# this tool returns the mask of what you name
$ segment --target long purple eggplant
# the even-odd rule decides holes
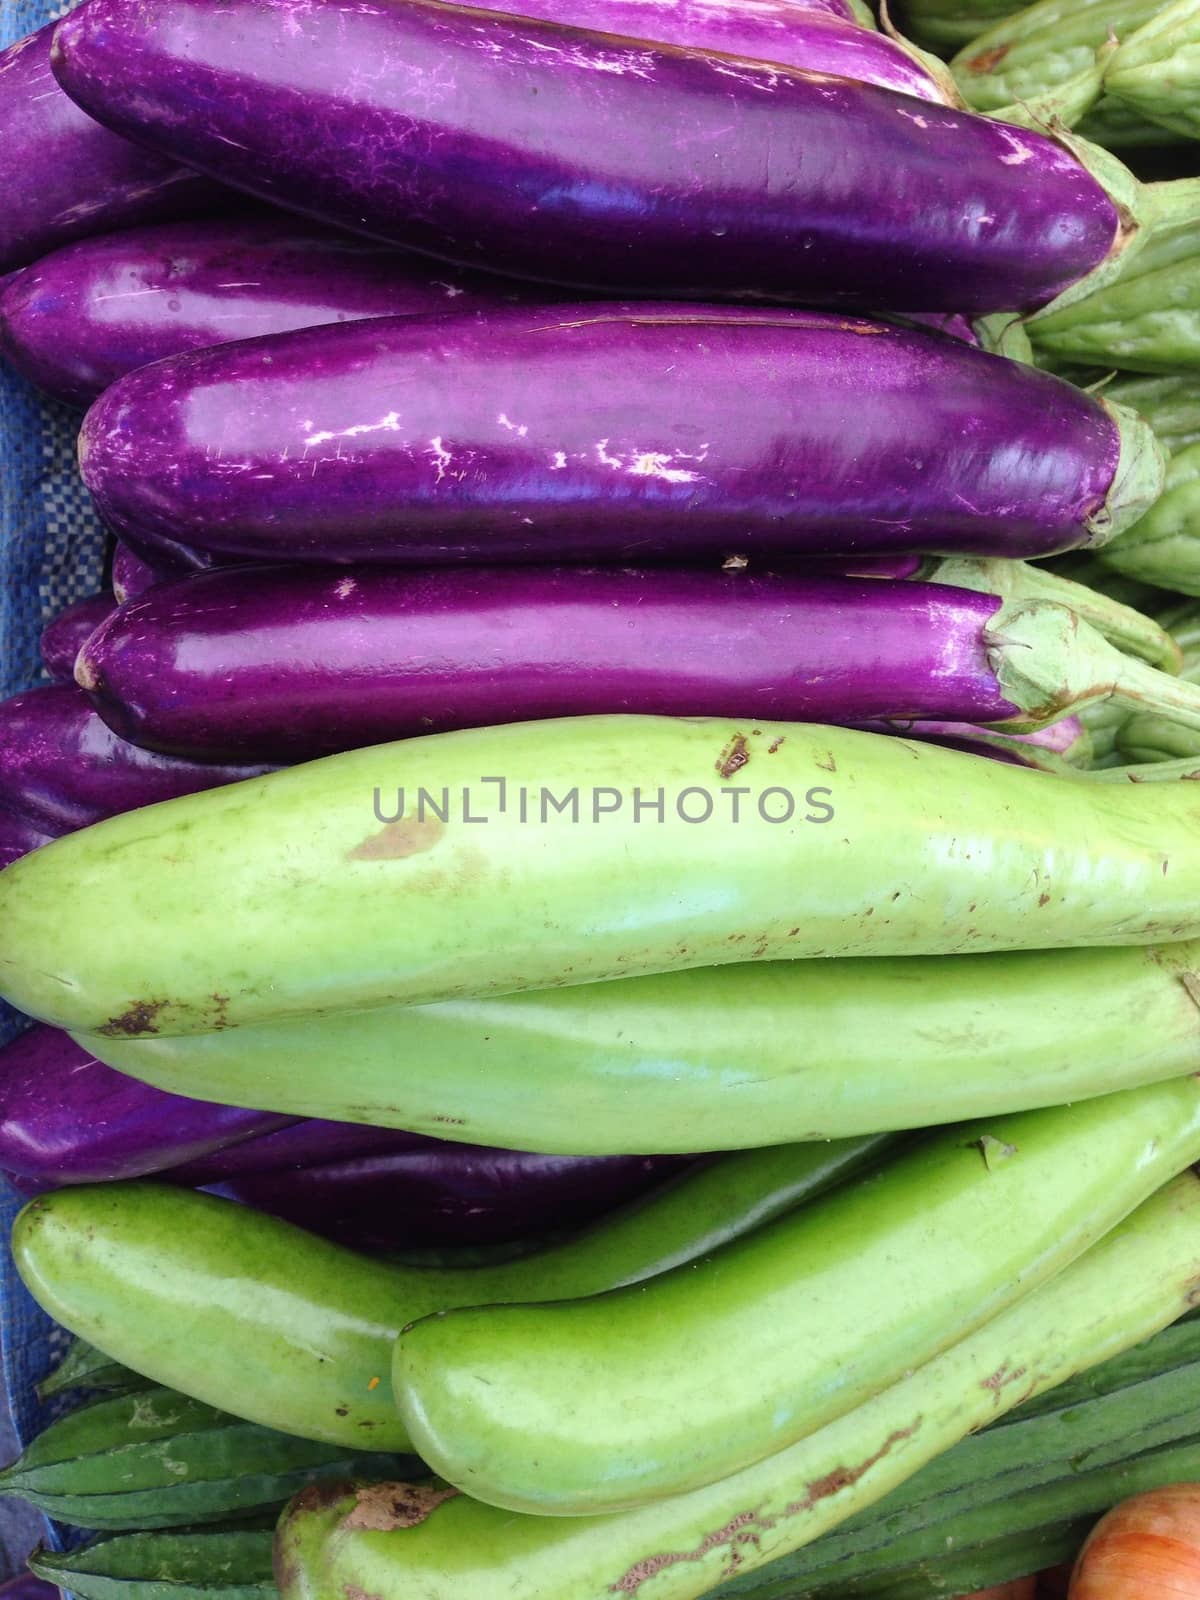
[[[99,594],[79,601],[60,612],[43,631],[40,641],[40,651],[45,671],[57,683],[70,683],[74,682],[75,664],[81,646],[114,609],[113,598],[106,594]]]
[[[277,214],[165,224],[82,241],[50,254],[0,284],[0,353],[41,388],[66,401],[86,405],[123,374],[168,356],[235,340],[315,325],[384,316],[417,315],[516,298],[512,282],[441,270],[427,258]]]
[[[117,136],[88,116],[60,89],[50,69],[50,50],[56,24],[52,22],[0,53],[0,273],[19,267],[73,239],[154,220],[202,214],[230,201],[229,192],[210,180]]]
[[[88,0],[55,33],[54,68],[66,92],[105,124],[263,199],[460,264],[578,288],[702,298],[734,294],[911,311],[985,312],[1039,307],[1095,273],[1110,274],[1136,226],[1126,211],[1132,180],[1112,173],[1113,196],[1068,150],[1048,137],[850,79],[420,0],[223,0],[218,28],[207,0]]]
[[[616,37],[625,43],[636,40],[732,55],[871,83],[940,104],[963,105],[952,75],[933,57],[920,58],[903,44],[832,10],[783,0],[717,5],[698,0],[574,0],[521,0],[520,6],[487,0],[474,9],[503,14],[509,13]]]
[[[259,568],[212,572],[156,588],[121,608],[87,642],[76,669],[97,710],[123,739],[200,760],[300,760],[411,735],[549,717],[621,712],[852,722],[884,717],[1003,722],[1018,709],[1001,692],[987,653],[1000,598],[937,584],[688,571],[509,567],[434,570]]]
[[[288,1126],[294,1119],[273,1113],[220,1106],[156,1090],[106,1066],[59,1029],[37,1025],[0,1050],[0,1168],[41,1186],[132,1178],[167,1169]]]
[[[61,830],[53,830],[43,822],[39,822],[11,808],[0,801],[0,870],[60,836]]]
[[[411,1138],[413,1145],[389,1153],[235,1179],[209,1186],[212,1191],[354,1248],[384,1250],[506,1243],[586,1223],[665,1180],[684,1163],[677,1157],[556,1157]]]
[[[75,686],[57,685],[34,689],[0,703],[0,804],[45,841],[120,813],[253,776],[271,769],[259,763],[240,765],[200,764],[146,751],[117,738],[91,707],[86,696]]]
[[[582,304],[395,319],[311,329],[179,356],[123,377],[86,414],[78,446],[84,478],[110,526],[144,544],[176,539],[202,550],[272,559],[366,561],[699,559],[739,552],[804,556],[940,551],[1039,556],[1109,538],[1147,509],[1162,487],[1162,455],[1145,422],[1052,376],[929,332],[827,314],[711,306]]]

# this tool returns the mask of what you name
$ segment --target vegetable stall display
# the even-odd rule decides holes
[[[97,1600],[933,1600],[1045,1600],[1052,1566],[1071,1600],[1156,1600],[1155,1529],[1189,1544],[1200,1439],[1200,705],[1195,608],[1195,260],[1200,3],[911,0],[898,20],[853,0],[533,0],[524,13],[438,0],[88,0],[0,57],[0,356],[78,423],[78,473],[110,537],[106,566],[39,621],[46,682],[0,699],[0,993],[30,1024],[0,1051],[0,1173],[25,1202],[10,1237],[14,1271],[74,1343],[34,1376],[49,1412],[0,1480],[50,1520],[24,1578]],[[27,563],[18,511],[39,475],[1,460],[0,549]]]

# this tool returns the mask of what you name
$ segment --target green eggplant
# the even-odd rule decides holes
[[[494,1299],[537,1300],[594,1294],[656,1274],[718,1249],[878,1160],[890,1141],[874,1138],[827,1144],[766,1148],[701,1165],[566,1243],[492,1267],[420,1268],[377,1263],[267,1216],[208,1195],[149,1183],[79,1186],[33,1200],[19,1215],[13,1231],[13,1258],[32,1293],[57,1319],[162,1384],[284,1432],[360,1450],[405,1450],[408,1438],[391,1399],[391,1348],[401,1325],[436,1309]]]
[[[187,1096],[305,1116],[401,1127],[451,1139],[556,1153],[649,1153],[753,1146],[765,1139],[818,1139],[902,1129],[1057,1104],[1193,1072],[1200,1043],[1200,940],[1155,946],[931,957],[873,957],[744,964],[426,1007],[397,1007],[214,1034],[141,1040],[81,1039],[100,1059],[159,1088]]]
[[[1188,1173],[1160,1191],[1114,1232],[1055,1278],[862,1406],[800,1442],[710,1486],[614,1516],[534,1517],[486,1506],[440,1483],[323,1487],[294,1501],[279,1525],[276,1568],[283,1600],[344,1600],[345,1595],[419,1595],[426,1600],[597,1600],[613,1595],[652,1600],[694,1600],[736,1573],[746,1573],[805,1545],[881,1498],[965,1435],[1003,1415],[1018,1402],[1118,1353],[1178,1317],[1191,1303],[1200,1266],[1200,1187]]]
[[[939,1130],[871,1174],[702,1260],[622,1290],[554,1304],[490,1305],[438,1312],[401,1330],[392,1365],[392,1389],[415,1451],[440,1476],[479,1499],[514,1510],[569,1516],[624,1509],[711,1483],[781,1450],[855,1407],[1064,1268],[1160,1185],[1200,1155],[1200,1080],[1189,1078],[1090,1101]]]
[[[1200,934],[1200,797],[1190,783],[1147,787],[1069,783],[931,745],[829,726],[600,715],[435,735],[351,752],[113,818],[37,850],[0,873],[0,989],[16,1007],[60,1026],[112,1038],[198,1033],[296,1017],[564,986],[620,976],[782,957],[918,954],[1145,943]],[[1079,626],[1067,609],[1050,606],[1008,616],[1006,661],[1013,685],[1071,646]],[[117,919],[120,937],[98,936]]]

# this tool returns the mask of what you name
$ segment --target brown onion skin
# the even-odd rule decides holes
[[[1200,1484],[1183,1483],[1149,1491],[1120,1503],[1096,1525],[1080,1552],[1070,1583],[1069,1600],[1188,1600],[1194,1596],[1200,1600]]]

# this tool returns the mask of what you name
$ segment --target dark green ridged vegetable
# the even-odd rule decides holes
[[[1200,443],[1186,445],[1169,459],[1165,492],[1147,514],[1099,556],[1103,564],[1128,577],[1187,594],[1200,595]],[[1196,281],[1200,290],[1200,271]]]
[[[1200,180],[1190,178],[1146,186],[1144,203],[1155,219],[1140,250],[1131,254],[1101,289],[1057,309],[1053,304],[1026,324],[1039,363],[1049,357],[1055,362],[1164,374],[1200,373]],[[1111,385],[1101,392],[1112,397]]]
[[[270,1600],[276,1593],[272,1567],[273,1518],[256,1527],[243,1525],[170,1531],[140,1531],[92,1541],[81,1548],[58,1554],[39,1548],[28,1559],[34,1574],[71,1592],[79,1600]]]
[[[1013,0],[904,0],[895,12],[905,32],[915,40],[936,50],[939,54],[947,55],[1011,14],[1014,8]]]
[[[114,1361],[110,1357],[81,1339],[75,1339],[71,1343],[64,1358],[37,1387],[38,1398],[43,1401],[74,1390],[101,1391],[113,1394],[129,1393],[153,1387],[152,1383],[132,1369]]]
[[[1094,76],[1093,101],[1106,84],[1113,48],[1110,39],[1122,39],[1135,32],[1159,10],[1158,0],[1036,0],[1035,4],[1007,16],[978,35],[953,58],[950,68],[967,103],[977,110],[997,115],[1009,105],[1039,101],[1082,77],[1085,84]],[[1086,96],[1079,107],[1079,117],[1090,113],[1080,127],[1080,134],[1112,148],[1163,142],[1163,130],[1120,103],[1113,105],[1105,96],[1093,110]]]
[[[305,1486],[380,1468],[380,1457],[306,1440],[245,1421],[166,1388],[148,1388],[140,1392],[93,1402],[51,1423],[0,1476],[0,1495],[17,1495],[56,1520],[94,1529],[131,1529],[179,1526],[279,1506]],[[398,1470],[412,1470],[412,1459],[399,1456],[392,1458]]]

